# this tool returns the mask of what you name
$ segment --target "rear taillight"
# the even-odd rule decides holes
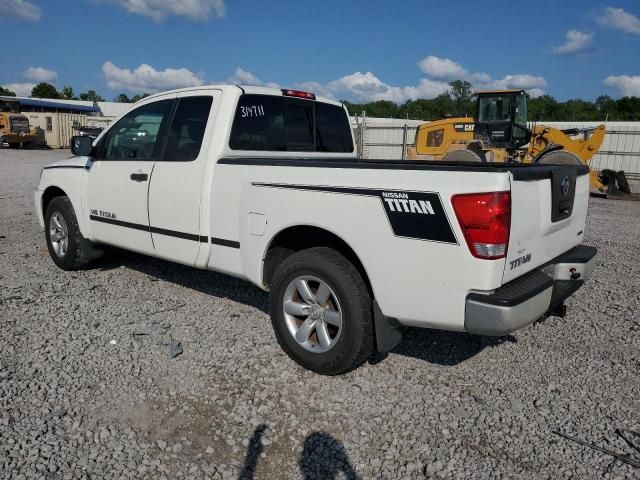
[[[506,257],[509,237],[511,214],[511,203],[510,192],[503,192],[481,193],[454,195],[451,200],[454,210],[470,251],[474,257],[484,259],[497,259]]]

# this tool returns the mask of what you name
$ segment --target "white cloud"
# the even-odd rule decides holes
[[[23,0],[0,0],[0,19],[7,18],[12,18],[21,20],[34,21],[40,20],[42,13],[40,8],[29,1]]]
[[[523,89],[527,90],[534,89],[541,89],[547,86],[546,80],[543,77],[526,74],[516,74],[512,75],[507,75],[501,79],[493,80],[480,85],[478,86],[484,88],[503,89]]]
[[[493,89],[526,89],[531,96],[539,96],[545,93],[546,81],[543,77],[528,75],[530,74],[510,74],[500,79],[493,79],[489,74],[482,72],[471,72],[458,63],[450,59],[430,55],[417,63],[423,73],[432,80],[424,79],[420,82],[423,86],[422,92],[427,92],[432,91],[435,86],[433,82],[441,86],[443,81],[449,81],[458,79],[469,81],[476,90]],[[433,98],[431,97],[419,97],[422,98]],[[432,87],[426,89],[424,87]]]
[[[640,18],[632,14],[631,14],[620,8],[607,7],[604,11],[598,18],[598,22],[603,26],[621,31],[629,34],[640,35]]]
[[[640,76],[629,76],[626,75],[622,76],[610,76],[606,78],[602,83],[606,85],[615,88],[624,96],[640,96]]]
[[[103,64],[102,70],[109,88],[115,90],[123,90],[135,93],[142,93],[146,92],[150,93],[184,87],[200,86],[204,83],[201,77],[185,68],[174,69],[170,68],[161,71],[155,70],[151,65],[143,64],[133,70],[121,68],[108,61]]]
[[[226,8],[224,0],[101,0],[116,4],[123,8],[130,13],[149,17],[158,22],[162,21],[171,15],[186,17],[195,22],[203,22],[209,20],[213,14],[214,17],[220,18],[224,16],[226,12]]]
[[[593,50],[593,34],[581,32],[573,29],[566,32],[565,37],[565,42],[563,45],[553,48],[554,53],[561,55],[575,55],[587,53]]]
[[[50,82],[58,78],[57,72],[41,67],[29,67],[24,73],[25,78],[37,82]]]
[[[10,83],[12,84],[7,84],[1,85],[5,88],[16,93],[17,96],[24,97],[29,97],[33,88],[37,85],[33,83]]]
[[[487,73],[472,73],[454,61],[433,56],[429,56],[418,63],[419,68],[433,78],[421,78],[417,85],[397,86],[387,84],[371,72],[355,72],[325,83],[313,81],[294,83],[292,87],[305,91],[309,91],[321,96],[337,99],[344,99],[361,102],[388,100],[399,103],[420,98],[431,99],[449,90],[448,81],[455,78],[470,81],[475,89],[525,89],[533,98],[545,94],[546,81],[543,77],[526,74],[511,74],[499,79],[493,79]],[[241,68],[237,68],[233,76],[228,79],[228,82],[249,85],[279,86],[276,84],[263,82],[252,73]]]
[[[417,62],[419,67],[423,73],[432,78],[451,80],[467,78],[469,77],[469,72],[458,63],[446,58],[442,58],[431,55]]]
[[[271,82],[264,83],[256,76],[250,72],[238,67],[235,71],[233,75],[227,79],[227,83],[244,85],[259,86],[263,86],[275,88],[279,88],[279,84]]]
[[[354,99],[360,101],[369,101],[388,100],[400,103],[411,99],[424,98],[432,98],[448,90],[448,83],[426,79],[422,79],[417,86],[406,86],[402,87],[386,84],[371,72],[356,72],[330,82],[325,86],[321,88],[322,94],[337,98]]]

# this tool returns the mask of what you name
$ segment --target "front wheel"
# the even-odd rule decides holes
[[[321,374],[334,375],[345,373],[360,366],[374,350],[374,336],[370,296],[363,278],[351,262],[338,252],[324,247],[316,247],[291,254],[278,266],[271,284],[270,300],[272,324],[279,344],[292,359],[305,368]]]
[[[54,197],[47,207],[45,214],[45,233],[47,245],[51,258],[58,267],[64,270],[76,270],[85,265],[91,258],[91,250],[90,243],[81,234],[73,207],[67,196]]]

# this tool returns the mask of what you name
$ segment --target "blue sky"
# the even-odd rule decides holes
[[[91,89],[110,99],[122,91],[128,95],[206,83],[227,82],[251,84],[270,84],[304,88],[333,97],[358,101],[388,99],[401,102],[411,98],[430,98],[442,92],[453,78],[465,78],[479,88],[526,88],[535,96],[546,92],[561,100],[572,98],[594,99],[599,95],[640,95],[640,4],[637,0],[599,1],[541,0],[535,3],[511,0],[442,2],[438,1],[327,0],[308,2],[243,0],[0,0],[0,39],[3,55],[0,84],[24,93],[33,84],[45,79],[58,87],[71,84],[77,93]]]

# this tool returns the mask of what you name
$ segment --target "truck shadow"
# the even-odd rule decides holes
[[[269,310],[268,294],[246,281],[215,272],[200,270],[166,261],[118,249],[114,249],[106,256],[96,261],[92,267],[101,270],[109,270],[124,267],[140,272],[152,278],[171,283],[219,298],[226,298],[258,309],[267,314]],[[393,349],[391,353],[419,359],[429,363],[447,366],[456,365],[474,356],[487,347],[494,347],[506,342],[517,342],[514,336],[498,337],[483,337],[460,332],[415,328],[406,328],[401,343]],[[374,364],[384,360],[387,355],[376,355],[370,359],[370,363]]]
[[[449,366],[456,365],[476,355],[488,347],[494,347],[506,343],[516,343],[517,339],[511,335],[500,337],[485,337],[462,332],[456,332],[440,330],[415,328],[406,328],[403,334],[403,338],[399,345],[394,348],[391,353],[416,358],[434,364]]]
[[[360,478],[351,464],[349,457],[342,443],[326,432],[314,432],[305,437],[303,449],[297,461],[303,480],[312,480],[316,479],[331,480],[342,478],[349,480],[356,480]],[[260,425],[253,432],[248,444],[243,467],[237,480],[253,480],[255,476],[257,465],[263,451],[262,437],[267,429],[266,425]]]

